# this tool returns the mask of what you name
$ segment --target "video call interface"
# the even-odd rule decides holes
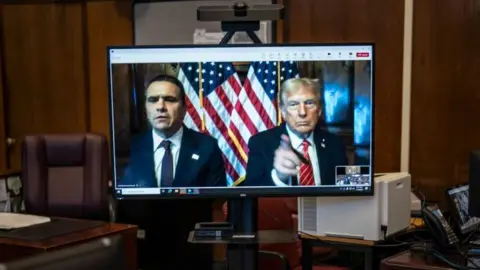
[[[372,99],[373,49],[371,45],[267,46],[242,45],[223,47],[202,46],[186,47],[112,47],[108,49],[110,98],[111,108],[112,151],[116,196],[126,198],[130,196],[189,196],[237,194],[298,194],[303,193],[354,194],[371,192],[373,175],[372,164]],[[301,162],[296,165],[274,163],[279,148],[291,150]],[[293,172],[282,173],[278,166],[295,166]]]

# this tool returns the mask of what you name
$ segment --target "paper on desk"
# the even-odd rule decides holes
[[[6,180],[4,178],[0,178],[0,202],[9,200],[8,199],[8,197],[6,185]]]
[[[50,222],[51,220],[47,217],[31,215],[14,213],[1,213],[0,211],[0,229],[8,230],[11,229],[16,229],[34,225]]]

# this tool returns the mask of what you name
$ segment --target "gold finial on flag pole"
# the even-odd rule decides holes
[[[281,82],[282,84],[281,77],[281,61],[277,61],[277,123],[279,126],[282,122],[282,116],[280,106],[280,96]]]

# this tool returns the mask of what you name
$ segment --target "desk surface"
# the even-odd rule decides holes
[[[101,237],[107,236],[122,232],[126,230],[133,229],[136,234],[137,226],[124,224],[110,223],[105,223],[104,225],[97,227],[89,229],[47,239],[39,241],[28,241],[15,239],[5,238],[0,238],[0,245],[16,246],[20,246],[36,248],[41,249],[48,249],[57,247],[61,245],[66,245],[73,244],[78,242],[82,242]]]
[[[308,240],[309,239],[314,240],[318,240],[327,242],[331,242],[349,244],[354,244],[358,245],[371,246],[375,245],[376,241],[358,239],[352,238],[332,237],[328,236],[318,236],[302,233],[300,233],[299,236],[302,239]]]
[[[30,241],[7,238],[0,238],[0,262],[6,262],[19,259],[36,254],[78,245],[98,238],[111,236],[117,234],[122,234],[125,240],[127,263],[129,269],[136,269],[137,265],[136,250],[136,240],[138,227],[134,225],[111,223],[106,223],[98,227],[75,232],[38,241]]]
[[[437,270],[452,269],[447,267],[443,264],[437,260],[433,260],[428,262],[427,261],[424,256],[420,254],[416,254],[412,255],[409,251],[405,251],[385,259],[381,263],[381,270],[398,270],[407,269],[430,270]]]

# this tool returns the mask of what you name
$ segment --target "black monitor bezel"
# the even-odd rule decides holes
[[[106,52],[107,74],[107,85],[109,108],[109,132],[110,138],[109,142],[111,151],[110,155],[112,180],[111,189],[113,195],[116,200],[147,200],[170,199],[190,199],[223,198],[227,199],[242,198],[277,197],[364,197],[373,196],[375,192],[374,176],[375,136],[375,66],[376,53],[375,48],[375,43],[360,43],[299,43],[277,44],[220,44],[216,45],[208,44],[198,44],[190,45],[186,44],[176,45],[144,45],[106,46]],[[186,48],[216,48],[255,47],[321,47],[333,46],[337,47],[346,46],[367,46],[371,47],[372,56],[371,57],[371,113],[372,117],[371,126],[370,167],[371,181],[371,185],[368,191],[344,190],[334,190],[330,191],[324,187],[274,187],[276,188],[268,187],[249,188],[239,187],[225,187],[225,192],[218,194],[184,194],[171,196],[158,194],[134,195],[122,195],[117,193],[115,174],[115,161],[114,118],[111,85],[111,66],[109,54],[110,50],[121,49],[163,49]],[[179,187],[176,189],[189,189],[189,187]]]

